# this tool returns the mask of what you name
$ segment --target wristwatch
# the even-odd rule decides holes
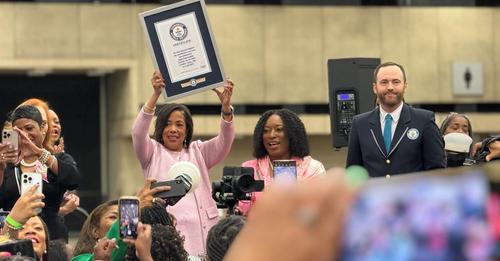
[[[231,104],[230,109],[230,111],[228,112],[224,112],[221,108],[221,115],[224,116],[229,116],[233,114],[234,110],[233,106]]]

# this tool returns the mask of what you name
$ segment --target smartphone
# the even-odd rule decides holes
[[[272,162],[273,168],[274,182],[277,183],[295,183],[297,179],[296,162],[295,160],[276,160]]]
[[[137,238],[137,234],[139,218],[139,199],[136,197],[121,197],[119,200],[119,230],[121,238]]]
[[[156,187],[163,186],[169,186],[172,188],[169,190],[156,193],[154,196],[162,199],[165,200],[167,205],[172,206],[176,204],[187,192],[188,191],[183,181],[178,179],[175,179],[175,180],[156,182],[151,185],[151,189]]]
[[[27,191],[31,189],[31,187],[35,185],[36,184],[40,184],[35,192],[35,194],[43,194],[43,183],[41,174],[37,173],[31,173],[27,172],[25,173],[21,173],[21,185],[20,183],[21,190],[21,194],[23,194]],[[40,213],[42,209],[38,207],[37,212]],[[40,199],[36,201],[41,201],[41,199]]]
[[[33,248],[33,244],[31,239],[23,239],[21,240],[11,240],[0,243],[0,252],[7,252],[9,253],[13,256],[18,256],[36,258],[35,253]]]
[[[489,189],[487,175],[481,170],[456,170],[461,171],[448,174],[441,172],[433,174],[410,174],[388,178],[371,178],[360,191],[346,219],[346,223],[344,227],[343,244],[340,260],[490,260],[489,255],[494,244],[489,229],[489,224],[486,217],[486,205],[489,195]]]
[[[2,132],[2,143],[10,142],[16,150],[17,149],[19,148],[19,134],[17,131],[9,129],[3,129]]]

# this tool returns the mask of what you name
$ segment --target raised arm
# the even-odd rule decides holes
[[[225,158],[229,154],[235,135],[233,120],[233,109],[231,105],[231,100],[234,84],[229,78],[223,88],[223,90],[213,89],[221,101],[221,111],[222,119],[219,134],[210,140],[202,143],[200,147],[201,152],[209,169]]]
[[[165,87],[164,79],[159,71],[155,71],[152,77],[151,82],[153,88],[153,92],[151,96],[139,113],[133,125],[132,132],[132,137],[134,150],[141,164],[142,168],[146,168],[153,154],[154,142],[150,139],[148,134],[149,126],[153,117],[158,99],[161,94],[161,90]]]

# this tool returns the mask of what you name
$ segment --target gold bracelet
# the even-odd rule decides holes
[[[52,155],[48,151],[44,149],[42,152],[41,156],[37,159],[43,164],[46,165],[46,164],[48,160],[50,155]]]

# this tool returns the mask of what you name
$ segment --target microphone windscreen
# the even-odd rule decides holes
[[[201,178],[200,172],[198,167],[194,164],[188,161],[180,161],[176,163],[169,169],[168,175],[171,179],[175,179],[180,176],[184,176],[184,180],[186,180],[186,178],[191,181],[191,187],[188,193],[194,191],[198,186],[200,182]]]
[[[445,150],[454,152],[463,153],[469,153],[469,150],[471,145],[473,141],[471,137],[465,134],[461,133],[449,133],[444,136],[445,146]]]

